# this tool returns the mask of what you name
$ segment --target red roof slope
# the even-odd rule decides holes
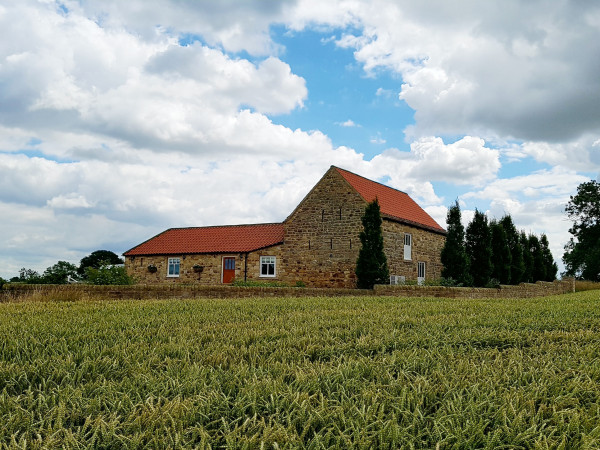
[[[445,230],[407,194],[403,192],[365,178],[348,171],[335,167],[340,174],[361,196],[365,201],[370,202],[377,198],[380,206],[381,213],[388,217],[436,231],[445,233]]]
[[[125,256],[146,255],[163,255],[205,253],[239,253],[252,251],[282,243],[284,239],[284,228],[282,223],[267,224],[220,226],[169,229],[124,253]]]

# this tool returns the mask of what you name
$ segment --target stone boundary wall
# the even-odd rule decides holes
[[[171,284],[165,285],[100,286],[79,284],[65,285],[33,285],[10,283],[3,285],[2,292],[15,296],[38,293],[42,295],[48,293],[56,296],[60,293],[71,294],[75,293],[106,297],[110,299],[158,299],[181,298],[240,298],[263,297],[311,297],[361,296],[374,295],[372,290],[348,289],[312,288],[280,287],[243,287],[216,285],[212,286]]]
[[[522,283],[518,285],[501,285],[497,288],[448,287],[438,286],[376,285],[373,294],[383,296],[419,297],[470,298],[476,299],[483,298],[526,298],[565,294],[575,292],[575,283],[573,279],[566,279],[552,282],[545,282],[539,281],[533,284],[529,283]]]
[[[195,285],[144,285],[122,286],[101,286],[77,284],[73,285],[34,285],[7,283],[2,287],[0,300],[29,294],[50,295],[56,296],[63,293],[69,295],[86,294],[92,296],[101,296],[110,299],[157,299],[180,298],[240,298],[263,297],[313,297],[366,296],[370,295],[404,297],[485,298],[527,298],[563,294],[576,291],[573,279],[551,282],[538,282],[534,284],[523,283],[517,286],[501,286],[495,289],[483,288],[463,288],[438,286],[376,285],[373,290],[322,288],[268,287],[203,286]]]

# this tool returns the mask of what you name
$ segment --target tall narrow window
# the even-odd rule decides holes
[[[276,256],[260,256],[260,277],[276,277]]]
[[[411,260],[412,258],[412,235],[407,233],[405,233],[404,238],[404,260]]]
[[[167,276],[170,277],[179,277],[180,271],[180,258],[169,258],[168,261],[168,272]]]
[[[418,276],[417,278],[418,284],[423,284],[423,283],[425,280],[426,267],[425,262],[418,262]]]

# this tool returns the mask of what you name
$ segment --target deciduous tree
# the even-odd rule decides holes
[[[66,284],[69,277],[76,278],[77,276],[77,266],[68,262],[63,261],[59,261],[52,266],[47,268],[44,272],[42,276],[42,282],[46,284]]]
[[[563,258],[566,268],[564,275],[595,281],[600,281],[600,183],[595,180],[578,185],[576,196],[571,196],[566,208],[567,215],[573,224],[569,231],[573,235],[565,247]]]
[[[114,252],[106,250],[98,250],[93,252],[89,255],[81,259],[79,267],[77,271],[79,275],[86,275],[86,268],[90,267],[93,268],[98,269],[104,264],[116,265],[123,264],[123,260],[117,255]]]
[[[106,264],[101,266],[97,269],[89,266],[86,270],[86,277],[87,283],[97,285],[130,285],[134,283],[133,278],[126,274],[126,268],[112,265]]]

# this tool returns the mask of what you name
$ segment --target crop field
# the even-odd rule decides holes
[[[600,290],[567,295],[523,300],[407,299],[386,297],[204,300],[102,301],[0,303],[0,448],[440,448],[600,448]]]

